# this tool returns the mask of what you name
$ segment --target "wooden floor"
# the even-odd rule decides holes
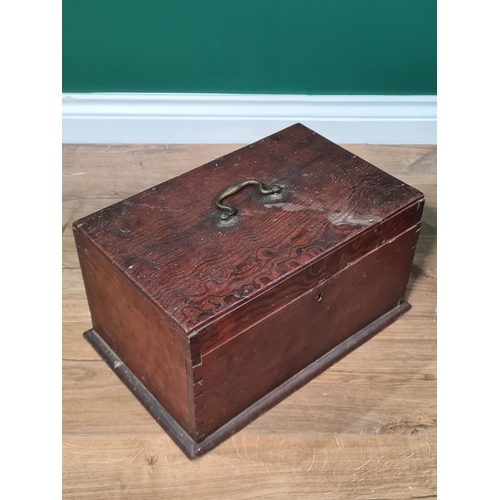
[[[424,192],[426,199],[422,229],[409,287],[408,300],[414,307],[405,316],[209,454],[196,461],[189,461],[85,341],[81,335],[91,323],[70,224],[79,218],[236,149],[237,145],[65,145],[63,150],[63,489],[65,498],[104,499],[124,498],[143,499],[383,499],[433,498],[436,494],[436,148],[431,146],[346,146],[349,150]]]

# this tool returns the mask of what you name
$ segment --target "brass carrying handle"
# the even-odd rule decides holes
[[[215,203],[218,208],[223,211],[220,215],[220,219],[223,221],[227,221],[232,216],[236,214],[236,208],[222,204],[223,199],[232,195],[238,192],[247,185],[257,185],[261,193],[265,195],[281,193],[282,189],[280,185],[274,185],[268,189],[260,182],[256,180],[246,180],[248,181],[243,181],[230,186],[223,190],[215,199]]]

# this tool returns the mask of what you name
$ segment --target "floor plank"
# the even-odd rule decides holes
[[[71,228],[73,221],[240,147],[236,145],[64,145],[63,150],[63,206],[62,221],[63,311],[63,498],[102,499],[115,498],[180,499],[196,497],[210,499],[322,499],[326,498],[383,500],[388,499],[433,498],[436,494],[436,244],[437,233],[436,150],[435,146],[394,146],[346,145],[347,149],[422,191],[426,197],[422,228],[408,288],[408,299],[413,308],[402,318],[200,460],[190,463],[81,336],[91,322]]]
[[[66,465],[63,478],[65,498],[90,499],[139,498],[158,499],[183,499],[196,498],[220,500],[249,499],[364,499],[368,500],[390,498],[395,499],[432,498],[436,477],[436,439],[428,436],[402,436],[310,435],[238,434],[209,454],[194,462],[188,462],[171,441],[164,435],[108,436],[65,436],[63,440],[63,460]]]

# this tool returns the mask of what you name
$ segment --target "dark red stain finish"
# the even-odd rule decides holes
[[[168,181],[80,220],[78,229],[92,240],[124,273],[188,333],[250,299],[270,285],[285,278],[333,249],[381,222],[389,216],[422,197],[421,193],[301,125],[296,125]],[[238,208],[238,215],[226,223],[221,222],[213,201],[216,195],[228,186],[240,181],[254,178],[268,185],[277,184],[283,187],[283,193],[263,196],[253,187],[247,187],[226,201]]]
[[[211,444],[228,436],[224,426],[255,403],[344,341],[391,311],[401,312],[420,225],[424,201],[423,194],[298,123],[275,134],[86,217],[73,224],[95,332],[107,346],[100,351],[114,353],[174,420],[187,432],[196,445],[211,436]],[[268,187],[276,183],[282,187],[280,194],[262,195],[255,186],[248,186],[224,201],[237,208],[237,215],[223,223],[213,199],[229,185],[255,178]]]

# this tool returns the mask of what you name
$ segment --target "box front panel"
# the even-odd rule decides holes
[[[242,332],[231,340],[201,357],[200,364],[195,370],[195,377],[202,383],[202,394],[197,401],[197,437],[207,436],[271,391],[339,344],[395,307],[404,299],[420,228],[418,224],[382,246],[349,265],[338,273]]]
[[[245,329],[251,326],[259,320],[280,309],[323,281],[331,277],[360,258],[394,238],[421,221],[424,203],[422,198],[381,223],[322,258],[276,285],[270,290],[237,308],[229,314],[223,316],[206,326],[195,336],[191,338],[192,350],[204,356],[214,349],[236,337]]]

